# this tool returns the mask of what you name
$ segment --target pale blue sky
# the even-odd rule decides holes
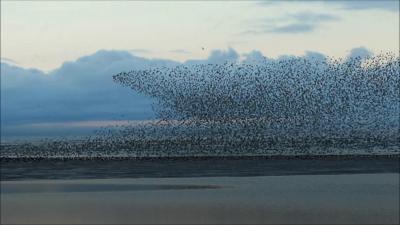
[[[384,51],[399,51],[399,20],[398,1],[370,1],[296,1],[292,2],[234,1],[195,1],[185,2],[177,1],[155,2],[133,1],[16,1],[1,1],[1,55],[4,61],[11,60],[23,67],[31,67],[47,71],[58,68],[65,61],[75,60],[84,55],[92,54],[100,49],[129,51],[137,55],[153,58],[165,58],[181,61],[198,58],[206,58],[213,49],[226,49],[231,46],[240,54],[245,54],[253,50],[260,50],[265,56],[274,57],[285,54],[303,55],[305,51],[314,51],[333,56],[345,56],[351,48],[362,46],[375,52]]]

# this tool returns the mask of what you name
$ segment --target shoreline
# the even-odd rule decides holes
[[[97,156],[93,157],[89,156],[87,157],[83,156],[69,157],[71,156],[48,157],[40,157],[42,156],[34,157],[30,156],[16,157],[0,157],[0,162],[4,162],[33,161],[106,161],[111,160],[122,161],[126,160],[141,161],[164,160],[171,161],[178,160],[176,161],[187,160],[195,160],[193,161],[202,160],[216,159],[221,160],[256,160],[261,159],[280,160],[282,159],[287,160],[308,160],[312,159],[325,160],[341,160],[364,159],[400,159],[400,153],[398,154],[328,154],[312,155],[308,154],[276,155],[243,155],[237,156],[233,155],[223,156],[205,156],[201,155],[197,156],[140,156],[136,157],[132,156]]]
[[[47,159],[33,160],[21,159],[5,161],[1,161],[1,180],[58,179],[75,179],[80,178],[84,179],[121,178],[147,178],[188,177],[238,177],[261,176],[309,175],[358,174],[400,173],[400,159],[398,155],[394,156],[384,156],[344,156],[314,157],[308,156],[306,158],[298,157],[233,157],[213,157],[189,158],[185,157],[173,158],[122,158],[112,159],[108,158],[74,159]]]

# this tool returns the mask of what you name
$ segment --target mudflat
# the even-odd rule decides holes
[[[280,223],[289,224],[399,224],[399,173],[366,173],[358,174],[302,175],[223,177],[136,178],[90,179],[53,179],[1,181],[1,224],[149,224],[191,224],[243,224],[247,223],[256,224]]]

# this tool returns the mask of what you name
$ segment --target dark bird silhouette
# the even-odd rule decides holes
[[[382,149],[391,152],[398,150],[399,132],[399,121],[400,59],[392,54],[381,54],[363,61],[359,58],[345,60],[329,58],[325,61],[308,60],[300,57],[282,60],[266,60],[255,63],[238,63],[183,65],[171,68],[153,68],[120,73],[112,77],[114,81],[157,100],[154,107],[158,120],[107,127],[98,130],[95,135],[75,141],[67,140],[45,140],[35,143],[2,146],[1,157],[77,157],[90,159],[97,157],[111,158],[115,157],[216,156],[273,155],[311,155],[358,153],[378,154]]]

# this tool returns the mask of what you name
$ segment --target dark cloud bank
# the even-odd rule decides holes
[[[77,134],[81,131],[85,131],[84,126],[68,129],[56,126],[46,126],[41,128],[31,124],[50,123],[56,123],[93,120],[144,120],[154,118],[152,107],[153,100],[117,84],[112,81],[112,75],[125,71],[155,67],[171,67],[181,64],[175,61],[160,59],[149,59],[135,56],[126,51],[109,51],[101,50],[91,55],[82,57],[72,62],[66,62],[59,68],[47,73],[36,69],[25,69],[5,62],[1,62],[1,125],[2,137],[14,136],[57,135],[64,135],[70,132]],[[206,60],[189,60],[184,64],[215,63],[222,63],[228,61],[239,62],[239,54],[233,49],[226,50],[214,50]],[[259,60],[263,60],[264,56],[257,50],[245,55],[244,62],[249,63],[255,63]],[[364,57],[372,54],[366,49],[361,47],[352,50],[349,56],[359,56]],[[306,52],[304,58],[318,60],[325,60],[325,55],[315,52]],[[294,56],[281,56],[282,59]]]

